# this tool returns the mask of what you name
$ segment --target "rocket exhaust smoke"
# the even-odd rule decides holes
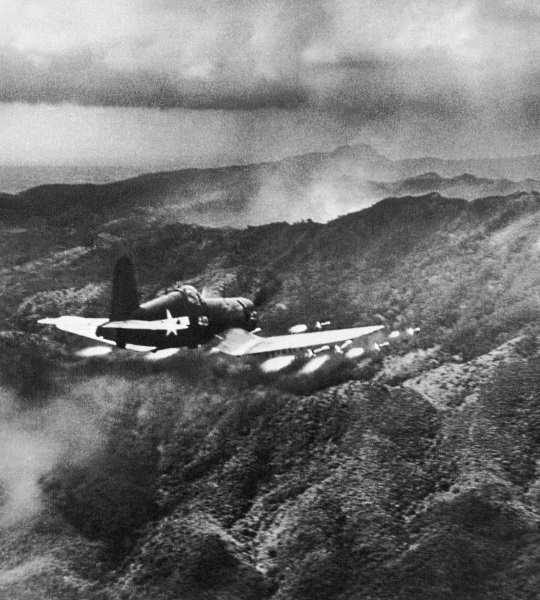
[[[38,483],[40,478],[51,469],[60,455],[62,445],[39,430],[37,414],[18,414],[14,400],[9,392],[0,389],[0,485],[2,492],[2,503],[0,507],[0,527],[11,525],[18,521],[34,514],[40,506],[40,491]]]
[[[0,527],[12,525],[22,519],[32,516],[40,508],[40,491],[38,483],[41,477],[53,467],[61,452],[61,446],[49,438],[39,433],[25,430],[20,424],[8,423],[0,425],[0,483],[3,492],[4,502],[0,509]]]
[[[103,377],[96,377],[89,380],[78,381],[56,397],[44,398],[39,408],[21,409],[16,395],[6,388],[0,388],[0,527],[9,526],[37,514],[42,505],[40,480],[55,467],[65,461],[75,464],[82,464],[100,448],[104,440],[103,421],[106,414],[117,407],[116,398],[126,398],[126,381],[116,381]]]

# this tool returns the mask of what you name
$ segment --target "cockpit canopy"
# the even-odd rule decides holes
[[[167,318],[169,313],[174,317],[182,316],[193,317],[200,316],[204,309],[203,302],[200,294],[192,285],[184,285],[163,295],[142,304],[139,308],[131,317],[145,320],[162,319]]]
[[[202,302],[200,293],[198,292],[194,286],[188,285],[184,285],[173,290],[179,293],[183,301],[190,305],[201,306]]]

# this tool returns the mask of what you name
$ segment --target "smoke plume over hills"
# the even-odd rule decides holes
[[[540,186],[537,179],[540,173],[540,156],[528,156],[520,158],[449,161],[428,158],[393,162],[364,144],[339,147],[331,153],[311,153],[274,162],[204,169],[190,169],[144,174],[134,178],[101,185],[42,185],[16,194],[0,196],[0,218],[13,222],[26,222],[31,216],[59,224],[78,223],[81,228],[137,213],[142,220],[160,219],[165,222],[189,222],[212,226],[243,226],[282,221],[292,222],[308,218],[320,221],[327,221],[340,215],[364,208],[387,196],[421,195],[430,192],[440,192],[446,196],[470,199],[538,190]]]

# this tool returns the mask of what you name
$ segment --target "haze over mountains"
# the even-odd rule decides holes
[[[209,226],[244,226],[280,221],[294,222],[303,219],[323,221],[364,208],[385,197],[411,195],[439,192],[446,196],[469,199],[540,190],[540,155],[503,159],[481,159],[454,161],[431,158],[391,161],[364,144],[340,147],[330,153],[313,153],[289,158],[276,162],[201,169],[188,169],[145,174],[130,179],[97,185],[93,183],[41,185],[18,193],[0,195],[0,219],[15,222],[38,216],[59,224],[67,220],[107,219],[125,215],[128,210],[136,210],[141,220],[158,218],[170,222],[191,222]]]
[[[20,192],[40,185],[55,184],[75,184],[88,183],[99,184],[108,183],[136,176],[152,170],[148,168],[143,168],[116,166],[105,167],[87,166],[62,166],[28,165],[17,166],[9,165],[0,165],[0,191],[11,194],[16,194]]]

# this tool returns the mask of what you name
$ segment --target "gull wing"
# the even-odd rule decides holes
[[[229,329],[220,336],[220,341],[213,349],[234,356],[254,355],[288,350],[305,349],[325,345],[335,344],[359,338],[370,334],[383,328],[383,325],[344,329],[274,336],[264,338],[240,329]]]
[[[38,321],[40,323],[54,326],[61,330],[91,339],[103,343],[111,345],[116,345],[114,341],[102,338],[96,335],[96,331],[97,327],[102,326],[110,321],[106,318],[87,318],[75,316],[63,316],[56,318],[45,318]],[[126,344],[127,349],[143,352],[153,351],[154,347],[136,345],[132,344]]]

